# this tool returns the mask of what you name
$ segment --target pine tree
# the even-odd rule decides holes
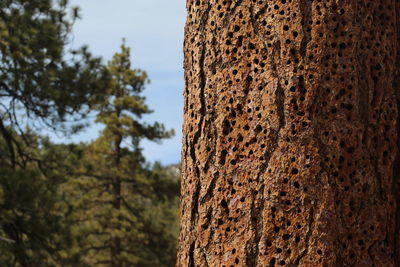
[[[108,99],[94,107],[98,113],[96,121],[105,125],[99,137],[84,150],[81,165],[78,169],[77,174],[71,185],[72,198],[76,199],[75,205],[77,224],[75,228],[78,236],[85,237],[82,241],[82,247],[86,263],[90,265],[101,264],[105,266],[139,266],[140,258],[140,248],[147,242],[145,234],[144,213],[152,205],[151,200],[152,195],[159,193],[153,191],[155,180],[151,180],[151,174],[145,167],[145,160],[141,151],[140,142],[145,139],[155,141],[170,137],[174,132],[165,130],[164,126],[160,123],[148,124],[141,121],[142,116],[151,113],[141,94],[148,80],[145,72],[137,69],[131,69],[130,54],[130,49],[123,44],[120,53],[116,53],[108,65],[111,81],[110,85],[107,89]]]

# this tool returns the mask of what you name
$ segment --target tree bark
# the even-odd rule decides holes
[[[400,266],[398,194],[399,169],[396,165],[398,124],[398,82],[396,72],[398,26],[396,14],[397,0],[272,0],[268,1],[248,0],[187,0],[188,17],[185,32],[185,93],[182,163],[181,227],[177,266]]]

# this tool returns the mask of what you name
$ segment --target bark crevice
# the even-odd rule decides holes
[[[203,127],[203,123],[205,118],[206,110],[205,96],[204,94],[206,83],[205,64],[205,59],[207,44],[205,34],[203,34],[202,47],[200,53],[200,57],[198,66],[199,68],[199,93],[200,109],[199,111],[200,117],[196,132],[190,145],[190,155],[192,159],[193,168],[195,169],[196,178],[195,183],[195,191],[193,195],[192,201],[191,220],[193,226],[195,223],[196,215],[198,212],[199,199],[200,189],[200,181],[201,183],[200,174],[200,168],[199,170],[196,154],[196,146],[202,133]],[[209,3],[207,9],[202,17],[202,25],[205,29],[211,8]]]
[[[216,182],[219,176],[219,173],[217,172],[215,173],[214,173],[213,177],[208,187],[206,192],[202,198],[201,198],[200,202],[203,204],[209,200],[213,197],[214,190],[216,185]]]
[[[299,266],[301,261],[307,254],[309,250],[310,245],[310,241],[312,233],[313,233],[314,215],[315,211],[314,213],[315,206],[314,206],[313,206],[310,211],[310,218],[308,224],[308,229],[305,235],[305,248],[304,250],[300,252],[299,256],[297,257],[295,261],[294,266]],[[315,205],[315,203],[313,204]]]
[[[263,198],[258,206],[256,205],[255,196],[254,192],[252,192],[253,198],[250,212],[251,212],[250,218],[252,227],[253,235],[253,239],[252,241],[246,254],[246,266],[257,266],[258,259],[259,255],[259,244],[261,240],[262,235],[263,223],[263,219],[262,215],[264,208],[264,202]],[[260,189],[261,192],[263,192],[264,187],[263,185]]]
[[[195,267],[194,253],[195,247],[195,241],[193,241],[190,245],[189,252],[188,250],[189,256],[189,260],[188,267]]]
[[[312,14],[312,3],[314,2],[307,0],[300,0],[299,5],[301,16],[302,18],[301,22],[302,32],[302,38],[300,44],[300,53],[303,58],[306,58],[307,48],[308,44],[311,40],[311,30],[309,27]]]

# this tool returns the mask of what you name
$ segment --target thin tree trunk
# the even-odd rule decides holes
[[[112,238],[111,251],[112,267],[122,267],[120,258],[121,254],[121,239],[118,234]],[[121,187],[121,179],[117,173],[113,179],[113,209],[119,212],[121,209],[121,200],[122,196]],[[122,136],[118,133],[116,134],[115,149],[115,168],[119,167],[121,159],[121,150]],[[113,226],[115,230],[121,231],[121,226],[120,222],[121,218],[120,215],[118,214],[117,223]],[[121,114],[121,112],[117,109],[117,114],[118,120]]]
[[[183,130],[181,220],[180,241],[177,266],[399,266],[398,236],[399,222],[396,199],[399,171],[394,163],[397,152],[397,123],[398,115],[396,97],[398,90],[396,74],[397,42],[396,1],[392,0],[283,0],[267,1],[249,0],[223,1],[187,0],[188,15],[185,33],[185,114]]]

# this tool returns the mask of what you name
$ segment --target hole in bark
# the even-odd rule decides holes
[[[270,263],[269,261],[270,266],[275,266],[276,260],[275,258],[271,258]]]
[[[223,199],[220,203],[223,208],[228,208],[228,205],[226,201],[224,200]]]

